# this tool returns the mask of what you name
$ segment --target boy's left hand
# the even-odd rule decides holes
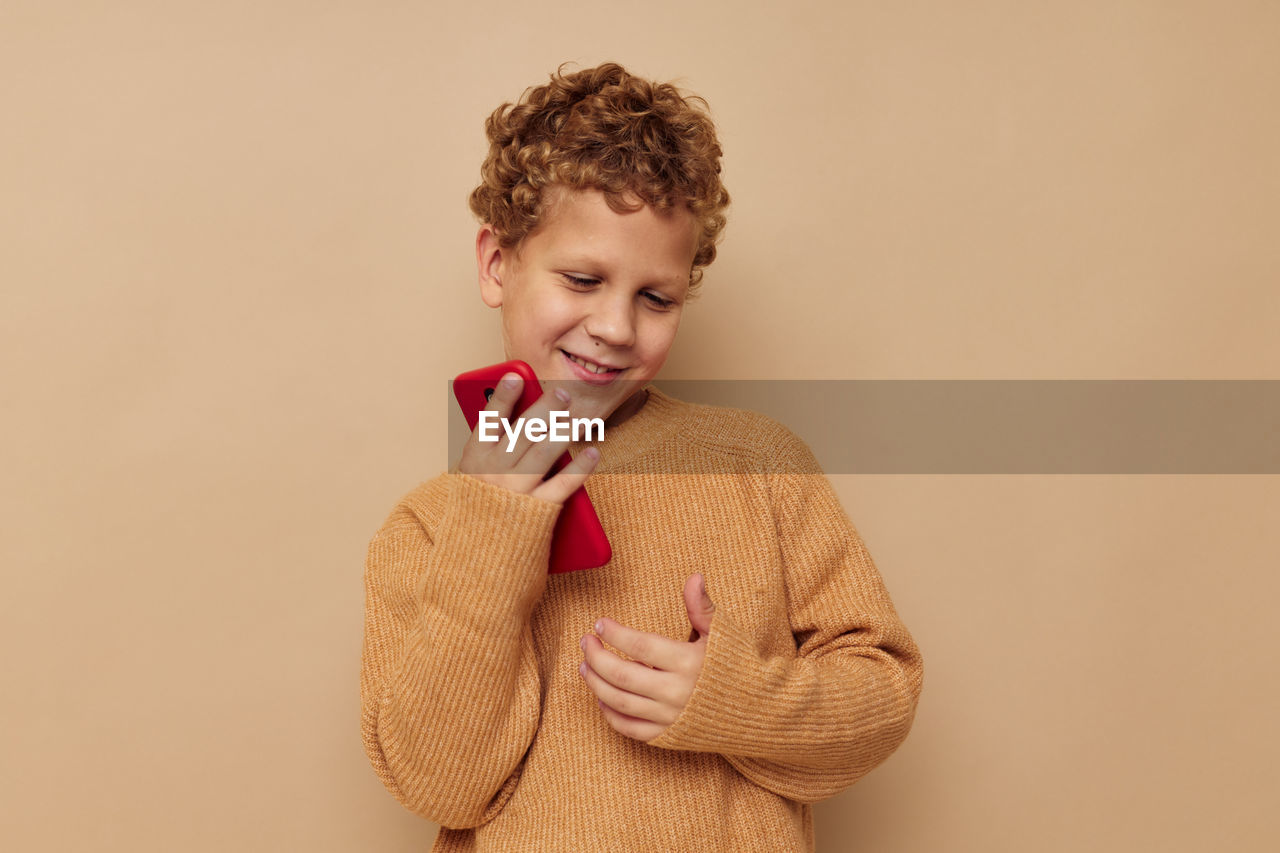
[[[598,619],[595,635],[585,635],[581,643],[586,658],[578,671],[598,699],[598,703],[608,723],[619,733],[641,741],[648,741],[660,734],[675,720],[687,703],[701,670],[715,606],[707,595],[703,577],[697,573],[687,580],[684,589],[684,600],[692,629],[689,641],[681,642],[661,635],[638,631],[607,618]],[[601,640],[628,655],[634,660],[625,660],[604,647]]]

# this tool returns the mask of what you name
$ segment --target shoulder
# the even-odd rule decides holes
[[[745,409],[685,402],[678,403],[686,410],[679,436],[682,442],[689,450],[705,455],[739,463],[732,467],[760,473],[822,473],[808,445],[788,427],[773,418]]]
[[[443,473],[417,486],[402,496],[375,535],[375,540],[394,538],[407,534],[419,535],[424,531],[429,534],[438,527],[446,509],[453,478],[460,475]]]

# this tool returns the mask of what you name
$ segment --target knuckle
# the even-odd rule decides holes
[[[632,644],[632,656],[638,659],[645,660],[651,659],[655,651],[655,647],[651,638],[642,635],[635,638]]]
[[[678,702],[680,691],[677,685],[663,685],[657,692],[654,697],[655,701],[665,709],[669,707],[678,706],[682,703]]]
[[[624,693],[620,693],[613,697],[612,705],[619,713],[631,716],[636,716],[639,709],[637,700],[634,696]]]
[[[634,675],[630,669],[626,667],[622,667],[612,674],[611,683],[621,690],[631,692],[635,684],[635,679]]]
[[[700,670],[701,666],[700,662],[696,659],[687,655],[682,655],[679,659],[674,669],[683,676],[689,678],[695,675]]]

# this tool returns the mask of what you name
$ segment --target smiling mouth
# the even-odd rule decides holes
[[[620,372],[623,368],[612,368],[592,362],[586,360],[564,350],[560,351],[571,361],[588,371],[597,375],[602,374],[616,373]]]

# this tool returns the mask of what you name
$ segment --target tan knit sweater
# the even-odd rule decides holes
[[[908,734],[921,685],[921,660],[865,548],[806,446],[777,423],[747,412],[685,404],[654,390],[638,414],[606,433],[600,465],[586,485],[613,547],[613,560],[601,569],[550,575],[545,571],[557,506],[451,472],[422,485],[404,498],[370,544],[366,577],[367,609],[361,686],[364,746],[380,779],[407,808],[442,825],[433,851],[812,851],[814,844],[810,804],[838,793],[886,758]],[[681,589],[699,571],[716,606],[701,674],[683,714],[648,744],[628,738],[610,728],[576,669],[583,658],[579,640],[602,615],[634,628],[684,640],[691,635]]]

